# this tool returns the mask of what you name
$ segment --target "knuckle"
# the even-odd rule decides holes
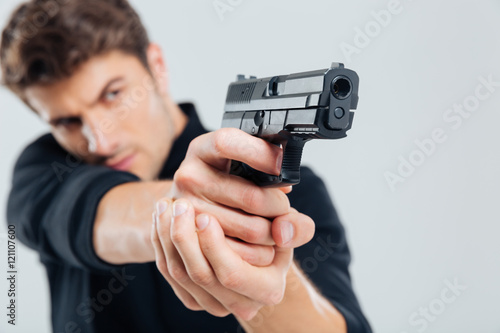
[[[280,303],[283,297],[283,295],[275,292],[276,293],[271,293],[266,295],[263,300],[263,303],[268,306],[272,306],[276,305]]]
[[[240,199],[246,208],[252,211],[253,211],[261,207],[262,201],[262,195],[261,190],[257,187],[253,185],[247,185],[241,192],[241,197]]]
[[[228,310],[222,307],[219,307],[221,308],[207,310],[207,312],[208,312],[214,316],[219,317],[225,317],[229,315],[230,313]]]
[[[225,129],[220,129],[214,132],[213,135],[213,144],[214,152],[218,155],[222,155],[222,152],[227,151],[229,144],[228,136],[230,135],[230,131],[228,129],[224,128]]]
[[[266,266],[271,265],[274,259],[275,253],[274,247],[267,246],[265,247],[264,248],[262,254],[262,266]]]
[[[261,243],[263,239],[265,239],[267,235],[270,231],[270,224],[268,227],[264,228],[260,218],[252,217],[249,223],[245,223],[242,227],[241,232],[243,236],[243,240],[247,241],[247,242],[256,244]]]
[[[213,180],[213,181],[208,180],[206,183],[206,185],[204,187],[204,192],[206,196],[216,196],[223,192],[221,189],[221,182],[217,180]]]
[[[239,271],[238,270],[234,270],[230,272],[223,273],[220,279],[220,283],[226,288],[231,290],[235,290],[239,289],[242,285],[244,281],[243,282],[243,277]]]
[[[265,146],[257,147],[263,143],[264,142],[260,142],[260,140],[256,142],[250,141],[248,141],[242,142],[238,148],[245,156],[257,157],[258,156],[263,152],[266,147]],[[255,143],[256,144],[258,145],[256,147]]]
[[[173,179],[174,182],[180,190],[182,190],[196,184],[194,176],[197,174],[194,169],[192,165],[192,163],[189,163],[183,162],[179,168],[175,173]]]
[[[260,257],[252,250],[242,249],[234,252],[238,253],[243,260],[249,263],[256,263]]]
[[[171,234],[170,235],[171,239],[174,244],[179,245],[185,243],[187,240],[186,236],[182,231],[177,228],[173,227],[170,231]]]
[[[191,272],[190,271],[189,275],[192,281],[201,286],[206,287],[207,287],[213,284],[214,279],[211,273],[208,272],[203,270],[199,270]]]
[[[199,136],[195,138],[189,143],[188,148],[186,154],[186,159],[188,159],[194,156],[202,149],[205,144],[205,143],[211,134],[212,133],[207,133]]]
[[[269,246],[261,246],[255,245],[253,246],[248,246],[236,252],[241,256],[243,260],[253,265],[262,267],[267,266],[271,264],[274,258],[274,254],[275,252],[273,247]]]
[[[265,296],[263,300],[265,305],[275,305],[280,304],[284,297],[284,286],[277,286],[279,287],[275,288],[269,292],[266,293]]]
[[[204,309],[192,298],[188,298],[188,299],[181,300],[187,309],[194,311],[199,311]]]
[[[168,276],[169,275],[167,266],[165,262],[161,260],[156,260],[156,264],[157,268],[162,275],[164,276]]]
[[[197,147],[200,146],[201,142],[206,135],[207,134],[203,135],[202,135],[195,138],[189,143],[188,148],[188,152],[190,152],[194,150],[196,150]]]
[[[180,263],[174,262],[172,260],[167,264],[168,268],[168,272],[172,278],[181,284],[182,284],[186,283],[189,279],[189,277],[184,268]]]

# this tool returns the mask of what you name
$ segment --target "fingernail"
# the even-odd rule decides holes
[[[186,203],[181,201],[179,202],[176,201],[174,204],[173,209],[173,213],[174,217],[176,217],[186,212],[187,210],[187,205]]]
[[[282,154],[279,154],[277,161],[277,166],[276,164],[277,170],[281,173],[282,164],[283,156]]]
[[[163,200],[161,200],[157,202],[156,207],[156,213],[158,217],[164,212],[165,212],[168,206],[167,202]]]
[[[198,216],[196,220],[196,225],[198,230],[203,230],[208,225],[209,221],[209,217],[205,214],[202,214]]]
[[[281,234],[282,240],[284,245],[291,241],[293,238],[294,234],[294,230],[293,225],[289,222],[285,221],[281,223]]]

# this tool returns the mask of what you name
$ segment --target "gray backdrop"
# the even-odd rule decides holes
[[[172,93],[177,101],[195,101],[205,125],[213,129],[219,128],[227,86],[238,73],[268,76],[328,67],[333,60],[343,62],[360,75],[360,101],[353,128],[345,140],[307,143],[303,160],[325,179],[346,228],[353,256],[352,275],[361,303],[377,332],[500,332],[499,308],[500,288],[496,285],[500,279],[498,210],[500,157],[497,149],[500,93],[499,1],[362,1],[211,0],[155,2],[133,0],[154,40],[162,45],[170,69]],[[0,311],[0,330],[12,332],[50,332],[49,303],[46,275],[36,253],[21,245],[18,252],[19,271],[18,324],[15,328],[6,325],[5,310]],[[5,205],[14,161],[24,146],[48,129],[9,92],[0,89],[1,142],[0,199],[1,232],[5,232]],[[0,20],[2,26],[18,0],[0,0]],[[0,276],[0,308],[5,309],[7,285],[3,272]],[[0,270],[6,271],[6,237],[0,246]]]

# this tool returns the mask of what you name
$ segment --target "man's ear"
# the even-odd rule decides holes
[[[147,50],[147,58],[149,67],[154,80],[161,94],[168,94],[169,85],[168,78],[168,69],[165,62],[163,57],[163,53],[160,46],[154,43],[150,43]]]

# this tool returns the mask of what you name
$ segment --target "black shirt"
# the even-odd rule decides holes
[[[83,163],[63,150],[52,135],[48,134],[41,137],[25,149],[15,165],[12,187],[8,202],[8,222],[15,225],[19,239],[40,254],[41,261],[46,267],[50,286],[53,332],[244,332],[232,315],[222,318],[215,317],[203,311],[189,311],[176,297],[169,285],[158,271],[154,262],[142,264],[112,265],[99,259],[93,249],[92,238],[93,223],[99,201],[105,193],[113,187],[126,182],[139,181],[138,177],[130,173],[113,170],[103,166],[94,166]],[[304,271],[318,288],[346,318],[349,332],[371,332],[369,325],[362,312],[352,288],[348,267],[350,260],[350,255],[344,231],[323,182],[309,168],[303,167],[301,171],[301,181],[289,195],[291,205],[299,211],[310,216],[316,223],[316,234],[311,242],[295,250],[295,257]],[[171,179],[183,160],[191,140],[207,131],[203,128],[192,104],[180,104],[181,108],[190,118],[183,132],[175,141],[169,157],[160,174],[160,179]]]

